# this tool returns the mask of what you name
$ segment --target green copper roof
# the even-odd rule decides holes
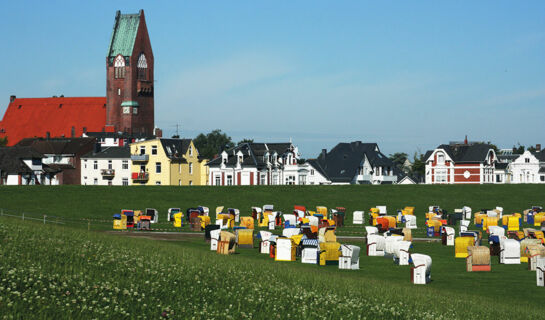
[[[123,101],[121,104],[121,106],[127,106],[138,107],[139,105],[137,101]]]
[[[120,11],[117,11],[114,27],[112,34],[107,57],[112,58],[120,54],[124,56],[131,56],[133,49],[140,20],[140,13],[136,14],[121,14]]]

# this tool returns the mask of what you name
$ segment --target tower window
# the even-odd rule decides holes
[[[146,58],[144,54],[142,52],[139,56],[137,64],[137,78],[140,80],[147,80],[147,69],[148,67]]]
[[[120,79],[125,77],[125,60],[123,56],[119,55],[115,58],[114,65],[115,77],[116,79]]]

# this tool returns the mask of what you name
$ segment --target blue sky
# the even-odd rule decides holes
[[[173,3],[145,1],[16,1],[4,3],[0,26],[3,48],[0,52],[0,114],[4,112],[12,93],[19,97],[72,96],[105,96],[105,57],[117,9],[130,14],[144,8],[155,59],[155,109],[156,126],[163,128],[166,135],[172,135],[179,123],[182,136],[189,137],[218,128],[227,133],[236,141],[246,138],[267,142],[293,140],[305,157],[316,157],[322,148],[329,149],[339,142],[359,140],[378,143],[384,153],[425,151],[442,143],[463,139],[466,133],[470,140],[492,141],[501,146],[545,144],[545,1],[270,1],[200,1]]]

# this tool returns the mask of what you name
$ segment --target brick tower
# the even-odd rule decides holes
[[[106,96],[107,100],[106,107],[106,125],[109,130],[131,133],[142,133],[152,135],[154,127],[154,60],[143,9],[137,14],[122,14],[117,11],[113,30],[106,60],[107,71]]]

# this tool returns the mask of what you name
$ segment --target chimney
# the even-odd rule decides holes
[[[540,152],[541,150],[541,144],[536,144],[536,147],[535,148],[537,152]]]
[[[14,101],[16,99],[16,95],[11,95],[10,98],[10,103]]]
[[[324,158],[325,159],[327,153],[327,149],[322,149],[321,154],[319,156],[320,158]]]
[[[162,138],[162,129],[159,128],[155,128],[154,131],[154,135],[158,138]]]
[[[464,144],[467,145],[468,143],[467,134],[465,137]]]

